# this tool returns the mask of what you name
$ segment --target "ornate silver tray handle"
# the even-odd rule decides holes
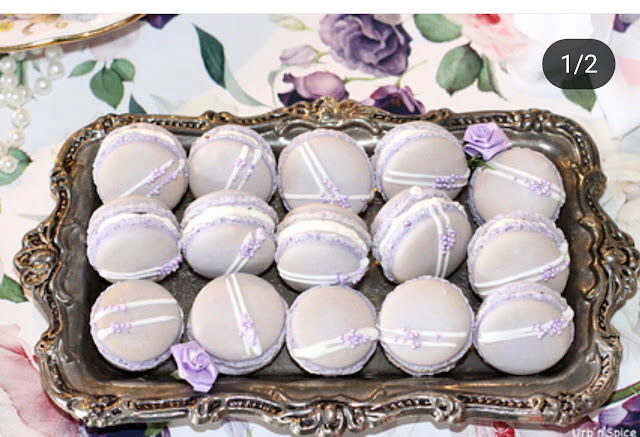
[[[124,423],[169,420],[188,416],[194,424],[216,421],[227,415],[253,416],[289,428],[296,434],[340,435],[345,430],[358,431],[419,413],[439,422],[458,423],[470,418],[487,418],[525,423],[566,425],[575,422],[604,403],[614,389],[621,360],[619,335],[611,325],[611,316],[636,289],[640,256],[629,236],[621,231],[597,203],[606,185],[595,146],[586,132],[574,121],[542,110],[480,112],[457,114],[443,108],[421,116],[401,117],[351,101],[336,101],[326,98],[252,117],[210,112],[196,118],[158,115],[108,115],[77,131],[63,146],[51,175],[51,188],[58,201],[50,217],[24,236],[23,247],[14,259],[23,284],[30,289],[48,317],[50,325],[36,346],[45,390],[57,405],[88,425],[100,427]],[[468,124],[494,121],[504,129],[515,144],[541,150],[557,165],[563,177],[568,199],[558,223],[569,239],[572,261],[571,278],[564,294],[576,312],[576,338],[567,356],[555,368],[531,377],[510,377],[488,368],[472,350],[452,372],[432,377],[410,378],[387,363],[379,350],[362,372],[347,378],[318,378],[304,373],[292,363],[285,349],[268,368],[246,377],[221,377],[209,394],[199,394],[171,378],[172,362],[142,374],[128,374],[112,367],[99,357],[88,334],[88,309],[107,284],[92,271],[84,256],[86,227],[90,214],[100,203],[92,184],[90,166],[102,137],[118,126],[143,121],[161,125],[177,134],[186,147],[205,131],[219,124],[236,123],[253,128],[272,144],[276,153],[300,132],[320,127],[345,131],[370,150],[386,131],[401,123],[419,119],[440,123],[460,138]],[[171,290],[187,311],[195,294],[205,282],[184,266],[164,284]],[[370,272],[360,286],[378,307],[392,284],[386,283],[378,269]],[[290,303],[296,295],[281,284],[272,268],[266,275]],[[467,290],[465,267],[449,278]],[[370,221],[381,200],[364,215]],[[186,198],[178,208],[178,216],[190,199]]]

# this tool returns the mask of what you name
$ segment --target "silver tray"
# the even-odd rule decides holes
[[[156,115],[107,115],[75,133],[63,146],[51,175],[51,188],[58,202],[51,216],[24,237],[23,247],[14,259],[24,287],[30,288],[49,319],[50,326],[36,346],[44,387],[56,404],[87,425],[101,427],[126,423],[169,420],[187,417],[196,424],[219,420],[226,416],[251,416],[290,428],[292,432],[339,436],[344,430],[358,431],[419,413],[437,422],[460,423],[469,418],[484,418],[530,424],[572,424],[604,403],[614,390],[621,360],[621,347],[618,334],[610,323],[612,315],[636,289],[639,254],[629,236],[622,232],[597,203],[606,185],[596,148],[588,134],[572,120],[541,110],[497,111],[456,114],[444,108],[419,116],[399,116],[354,102],[323,98],[311,103],[301,103],[253,117],[240,117],[225,113],[208,112],[199,117]],[[147,373],[126,373],[111,366],[99,356],[89,334],[89,310],[98,294],[108,285],[87,263],[85,234],[89,216],[100,203],[91,179],[91,164],[102,138],[115,127],[143,121],[162,125],[177,135],[186,147],[204,131],[224,123],[239,123],[261,133],[277,152],[299,133],[322,126],[347,132],[370,151],[385,132],[399,124],[416,119],[438,122],[460,138],[468,124],[493,121],[504,128],[515,144],[543,152],[558,166],[563,178],[568,197],[558,222],[569,240],[572,260],[570,279],[564,295],[575,310],[576,338],[564,360],[542,374],[527,377],[503,375],[486,366],[472,349],[451,372],[430,377],[409,377],[388,363],[379,349],[364,370],[350,377],[324,378],[307,375],[291,361],[285,347],[269,367],[245,377],[221,376],[209,394],[196,393],[186,384],[173,380],[169,374],[176,368],[171,361]],[[207,282],[183,264],[178,272],[163,282],[188,311],[197,291]],[[392,284],[384,279],[378,266],[373,266],[359,287],[378,307]],[[279,282],[273,268],[265,275],[290,303],[297,294]],[[463,288],[476,308],[479,301],[469,292],[464,265],[450,278]],[[381,204],[379,197],[364,215],[369,222]],[[188,194],[176,210],[178,218],[192,199]],[[284,212],[277,197],[273,202],[281,216]]]

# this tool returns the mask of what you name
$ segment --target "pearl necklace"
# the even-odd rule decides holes
[[[9,131],[5,142],[0,138],[0,173],[11,174],[16,170],[18,163],[17,159],[8,153],[9,148],[20,148],[25,142],[24,130],[29,124],[31,120],[29,112],[24,108],[25,104],[30,101],[33,95],[46,95],[52,90],[52,81],[62,78],[64,74],[64,68],[60,60],[63,53],[61,46],[51,46],[44,49],[35,49],[28,52],[19,52],[9,53],[0,59],[0,102],[0,108],[7,106],[13,110],[11,120],[14,128]],[[18,62],[24,61],[28,57],[33,60],[34,64],[38,70],[37,63],[44,51],[44,57],[48,62],[45,70],[40,71],[42,75],[35,79],[31,87],[26,77],[26,72],[22,72],[24,83],[20,85],[20,80],[17,74]]]

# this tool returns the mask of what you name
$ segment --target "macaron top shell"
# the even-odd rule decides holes
[[[467,183],[470,175],[465,155],[459,140],[440,125],[424,121],[414,121],[395,127],[386,134],[377,145],[372,159],[376,174],[376,184],[384,199],[389,199],[410,186],[418,185],[424,188],[441,189],[454,198]]]
[[[543,283],[559,293],[563,291],[568,279],[570,260],[568,243],[562,231],[549,219],[539,214],[516,211],[511,213],[497,216],[477,229],[468,246],[468,258],[467,262],[470,285],[477,294],[484,298],[507,283],[524,281]]]
[[[191,190],[196,197],[218,190],[231,189],[248,191],[265,200],[269,200],[275,191],[277,184],[276,169],[275,171],[276,160],[270,146],[261,136],[251,129],[240,125],[221,125],[210,130],[197,139],[192,145],[189,152],[188,165],[190,176],[189,182]]]
[[[165,128],[148,123],[135,123],[114,129],[102,141],[93,163],[93,178],[100,198],[105,202],[121,197],[139,195],[156,198],[170,208],[175,207],[188,187],[188,172],[186,164],[186,152],[177,138]]]
[[[183,314],[178,302],[165,288],[151,281],[134,280],[113,284],[102,292],[92,307],[90,317],[91,334],[98,349],[107,360],[118,367],[128,370],[137,371],[153,368],[170,356],[169,347],[180,339],[183,328]]]
[[[479,308],[474,336],[474,343],[480,355],[487,363],[504,372],[517,375],[527,375],[544,371],[557,363],[566,353],[574,339],[573,311],[564,298],[556,292],[541,284],[521,282],[506,285],[488,297]]]
[[[278,182],[280,195],[287,210],[309,203],[332,203],[352,210],[358,213],[365,210],[373,196],[374,178],[372,166],[364,149],[352,138],[343,132],[326,129],[316,129],[296,137],[281,152],[278,165]]]
[[[114,200],[99,207],[90,218],[87,233],[87,256],[92,267],[103,277],[112,282],[133,279],[143,279],[160,280],[178,268],[182,258],[180,254],[180,233],[176,219],[168,208],[156,200],[143,197],[128,197]]]
[[[265,201],[250,193],[232,190],[223,190],[210,193],[195,200],[186,210],[181,223],[182,233],[182,251],[189,265],[198,273],[211,279],[221,275],[242,272],[257,274],[264,272],[273,262],[275,250],[275,235],[274,231],[277,221],[277,214]]]
[[[356,284],[368,270],[369,262],[368,254],[371,246],[371,239],[365,223],[355,212],[335,205],[317,204],[310,204],[294,208],[283,220],[278,227],[277,244],[275,258],[279,275],[289,285],[298,292],[317,285],[342,284]]]
[[[278,220],[277,213],[265,201],[250,193],[236,190],[219,190],[205,195],[194,200],[185,210],[181,223],[183,235],[183,243],[188,243],[189,239],[202,228],[203,223],[209,225],[219,221],[227,221],[248,220],[263,225],[272,235]],[[213,212],[210,214],[204,214],[209,210]]]
[[[218,277],[203,287],[194,300],[189,319],[189,335],[202,346],[213,358],[216,363],[223,366],[223,373],[239,374],[248,373],[268,363],[275,355],[283,344],[286,312],[287,306],[273,285],[257,276],[244,273],[238,273]]]
[[[373,354],[378,336],[375,308],[367,298],[356,290],[343,286],[320,286],[309,289],[296,298],[288,314],[287,323],[287,346],[292,357],[306,370],[312,373],[328,375],[341,375],[354,373],[359,370]]]
[[[379,313],[378,327],[381,333],[380,341],[391,360],[412,375],[430,374],[450,370],[470,347],[472,342],[472,329],[474,325],[474,314],[465,296],[457,286],[441,278],[425,276],[404,282],[386,296]]]
[[[375,258],[379,260],[385,275],[390,281],[401,282],[424,275],[443,277],[450,275],[465,259],[467,243],[471,237],[472,230],[464,209],[459,203],[452,201],[443,193],[439,193],[435,190],[423,189],[414,186],[400,193],[382,207],[372,225],[373,237],[372,251]]]
[[[488,161],[486,167],[479,167],[473,174],[470,185],[469,206],[476,221],[481,224],[498,215],[506,214],[518,210],[537,213],[556,221],[566,198],[562,177],[552,161],[543,154],[528,148],[520,147],[513,147],[498,154]]]

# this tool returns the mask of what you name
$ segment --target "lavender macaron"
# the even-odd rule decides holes
[[[442,191],[414,186],[403,191],[395,196],[380,209],[371,226],[373,240],[372,251],[375,258],[379,261],[385,276],[391,281],[400,283],[424,275],[446,277],[453,273],[465,259],[467,245],[472,233],[471,227],[464,208],[457,202],[453,201]]]
[[[113,200],[104,204],[94,211],[89,221],[87,233],[87,254],[89,262],[99,275],[111,282],[137,279],[160,280],[179,268],[182,258],[180,252],[180,232],[177,220],[171,211],[163,204],[155,199],[137,196],[131,196]]]
[[[208,278],[214,278],[222,275],[240,272],[259,274],[268,269],[273,262],[275,250],[275,227],[277,223],[277,214],[265,201],[250,193],[236,190],[222,190],[210,193],[195,200],[186,209],[181,222],[182,236],[181,245],[184,258],[196,272]]]
[[[170,347],[179,341],[183,331],[183,313],[176,299],[163,287],[155,282],[140,280],[133,280],[112,284],[99,295],[90,312],[90,332],[97,349],[106,360],[118,368],[130,371],[141,371],[156,367],[170,356]]]
[[[376,316],[375,309],[369,300],[360,292],[345,286],[319,286],[308,290],[298,296],[292,305],[287,316],[286,344],[291,357],[305,370],[313,374],[332,376],[353,374],[361,369],[374,353],[379,335],[376,326]]]
[[[468,203],[473,216],[477,223],[481,224],[498,215],[508,214],[513,211],[520,210],[540,214],[552,220],[556,220],[565,201],[565,193],[561,175],[551,160],[541,153],[528,148],[518,147],[513,147],[496,155],[488,161],[486,166],[479,167],[471,177]]]
[[[503,372],[516,375],[529,375],[544,371],[557,363],[567,352],[573,340],[574,334],[573,311],[564,298],[556,292],[541,284],[524,282],[507,284],[487,298],[479,308],[474,333],[474,344],[481,358],[490,365]]]
[[[189,186],[195,197],[199,197],[210,192],[225,189],[243,190],[249,192],[266,201],[270,199],[276,188],[276,159],[270,147],[262,137],[250,128],[238,125],[223,125],[212,129],[205,133],[195,141],[190,148],[188,160]]]
[[[563,233],[550,219],[538,214],[517,211],[507,214],[497,216],[477,229],[468,246],[468,255],[467,264],[470,284],[475,293],[484,298],[506,284],[513,282],[535,282],[543,284],[559,293],[563,292],[569,277],[570,254],[568,244]]]
[[[371,239],[365,222],[355,213],[350,210],[329,204],[308,204],[296,208],[287,214],[278,227],[277,248],[275,255],[276,264],[279,275],[287,284],[298,292],[317,285],[356,284],[368,270],[369,264],[368,254],[371,244]]]
[[[460,141],[439,124],[423,121],[415,121],[400,125],[390,130],[380,141],[376,146],[372,160],[376,176],[376,185],[386,201],[403,190],[412,186],[417,186],[442,190],[453,199],[467,183],[470,173]]]
[[[441,278],[425,276],[404,282],[386,296],[379,313],[378,326],[381,335],[380,342],[387,357],[391,362],[408,373],[416,376],[433,374],[450,370],[465,355],[472,343],[472,331],[474,324],[474,315],[468,301],[459,287]]]
[[[326,129],[316,129],[293,138],[291,143],[282,150],[278,164],[278,178],[279,190],[284,206],[288,209],[311,203],[329,203],[338,205],[358,213],[364,211],[373,197],[374,177],[370,161],[363,147],[348,135],[342,132]]]
[[[200,344],[210,356],[222,374],[240,375],[255,371],[271,362],[279,352],[284,343],[287,304],[271,284],[257,276],[245,273],[238,273],[218,277],[205,285],[195,298],[189,317],[188,328],[189,337]]]
[[[99,197],[105,202],[121,197],[134,195],[151,197],[159,200],[171,209],[177,205],[188,187],[188,176],[186,164],[186,152],[176,136],[162,127],[148,123],[135,123],[114,129],[102,141],[93,164],[93,178]]]

